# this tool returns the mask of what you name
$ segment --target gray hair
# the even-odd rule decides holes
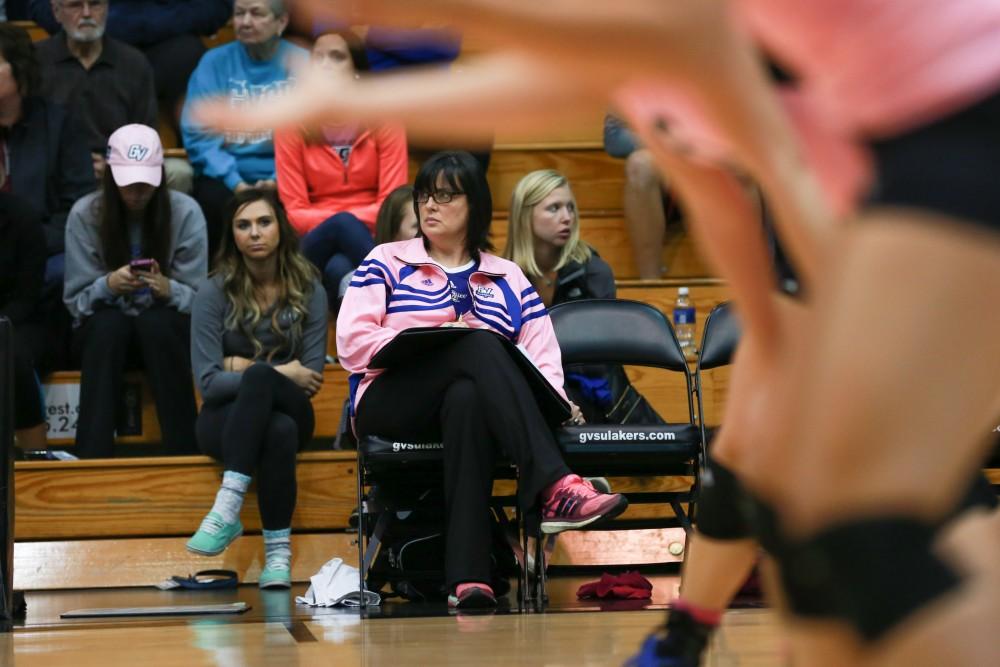
[[[288,12],[285,0],[267,0],[267,3],[273,15],[279,17],[286,15]],[[64,0],[54,0],[57,2],[61,2]]]

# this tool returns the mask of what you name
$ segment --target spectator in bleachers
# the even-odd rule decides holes
[[[342,278],[353,272],[374,246],[373,232],[379,208],[389,192],[406,182],[408,165],[405,133],[402,128],[391,126],[368,127],[350,124],[312,129],[291,129],[275,134],[275,153],[278,190],[292,225],[302,237],[302,252],[321,272],[332,311],[336,311]],[[320,33],[311,51],[311,61],[330,75],[331,86],[341,79],[354,77],[368,68],[363,45],[353,32],[343,30]]]
[[[543,533],[555,533],[589,524],[622,512],[627,504],[623,496],[602,494],[569,470],[523,374],[498,340],[486,331],[473,333],[385,372],[369,367],[375,354],[405,329],[413,327],[463,327],[496,332],[523,347],[552,387],[564,396],[560,352],[547,312],[517,264],[490,254],[489,230],[492,218],[492,197],[484,174],[475,159],[466,152],[441,152],[426,161],[416,177],[414,199],[420,221],[421,237],[376,247],[362,265],[346,293],[337,324],[337,349],[341,365],[351,373],[351,396],[358,436],[377,435],[408,442],[443,442],[446,519],[446,576],[450,607],[469,609],[497,606],[490,580],[490,525],[488,520],[495,459],[501,452],[519,465],[519,503],[524,510],[539,508]]]
[[[0,317],[9,319],[13,326],[14,425],[19,446],[26,449],[44,448],[46,440],[45,417],[37,371],[46,357],[46,338],[41,310],[39,304],[42,290],[46,253],[44,236],[38,213],[23,199],[3,191],[6,180],[6,172],[0,162],[0,275]]]
[[[78,199],[93,190],[95,185],[92,163],[83,131],[79,124],[64,108],[37,95],[40,83],[39,68],[33,44],[25,30],[10,24],[1,24],[0,29],[0,154],[8,176],[3,190],[22,196],[41,214],[47,249],[46,285],[61,285],[63,276],[64,231],[69,210]]]
[[[663,264],[663,249],[668,218],[672,221],[678,218],[678,210],[669,194],[664,191],[660,173],[649,150],[642,146],[624,122],[609,113],[604,119],[604,149],[610,156],[625,160],[624,215],[639,279],[657,279],[663,276],[667,269]]]
[[[566,301],[589,298],[615,298],[615,283],[611,268],[581,237],[579,217],[575,198],[567,178],[559,172],[547,169],[532,172],[523,177],[515,187],[511,198],[507,244],[502,256],[515,262],[530,280],[547,307]]]
[[[289,66],[291,61],[307,58],[308,52],[280,38],[288,23],[288,14],[283,0],[235,0],[233,22],[237,41],[212,49],[203,56],[191,77],[181,125],[184,145],[195,172],[194,195],[201,206],[208,224],[210,250],[213,256],[223,229],[229,222],[222,219],[222,208],[234,193],[253,187],[275,187],[275,165],[272,132],[230,132],[223,135],[207,132],[195,123],[189,112],[193,102],[205,96],[227,96],[232,107],[251,105],[281,94],[291,84]]]
[[[199,287],[192,316],[192,364],[204,403],[197,421],[198,444],[202,451],[223,463],[223,481],[212,508],[186,546],[191,552],[210,556],[220,553],[243,532],[239,516],[251,476],[257,473],[257,493],[265,547],[265,564],[259,580],[260,588],[290,587],[290,526],[296,499],[296,454],[311,438],[315,422],[310,398],[321,388],[326,349],[327,322],[326,297],[315,268],[298,252],[298,240],[273,189],[252,189],[239,192],[227,205],[225,230],[213,275]]]
[[[67,227],[64,300],[75,321],[75,347],[81,359],[81,391],[76,453],[82,457],[103,457],[113,455],[116,407],[126,366],[138,355],[152,390],[165,445],[171,453],[183,454],[195,452],[194,422],[196,414],[189,353],[190,317],[196,286],[207,274],[207,245],[204,219],[196,202],[188,196],[167,188],[163,180],[163,151],[156,131],[146,125],[126,125],[111,135],[108,146],[108,163],[101,189],[74,204]]]
[[[508,235],[504,256],[517,264],[532,283],[546,307],[582,299],[614,299],[617,293],[612,268],[582,239],[576,201],[567,178],[559,172],[547,169],[532,172],[523,177],[514,188],[510,205]],[[621,422],[621,418],[615,418],[615,408],[627,391],[632,395],[628,379],[621,366],[596,364],[577,365],[564,367],[567,394],[580,408],[589,423]],[[644,401],[628,417],[629,423],[652,422],[653,416]]]
[[[124,43],[105,35],[108,7],[107,0],[52,0],[52,10],[63,30],[35,45],[42,74],[42,95],[66,108],[82,120],[85,138],[93,160],[95,179],[99,182],[103,175],[108,137],[119,127],[135,122],[156,128],[158,113],[151,67],[141,53]]]
[[[413,202],[413,188],[409,185],[403,185],[392,191],[383,202],[376,219],[375,232],[375,244],[380,245],[384,243],[409,240],[415,237],[419,231],[419,225]]]
[[[148,60],[153,69],[156,94],[161,109],[165,110],[175,132],[189,78],[205,50],[201,37],[214,34],[228,21],[232,12],[232,0],[100,0],[89,3],[92,12],[106,6],[107,34],[140,50]],[[61,21],[57,19],[60,5],[84,5],[81,0],[30,0],[30,17],[51,34],[58,32]]]

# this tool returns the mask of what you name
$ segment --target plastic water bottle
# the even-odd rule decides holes
[[[695,309],[690,299],[688,287],[680,287],[673,311],[673,320],[674,330],[682,351],[688,360],[696,358],[695,327],[696,314]]]

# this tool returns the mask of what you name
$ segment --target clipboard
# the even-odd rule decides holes
[[[530,359],[513,343],[509,339],[494,331],[487,329],[456,327],[416,327],[402,331],[379,351],[369,363],[369,368],[378,369],[389,369],[402,366],[433,353],[474,332],[485,332],[499,340],[522,372],[532,390],[536,401],[543,414],[550,423],[561,424],[571,417],[571,410],[569,405],[542,374]]]

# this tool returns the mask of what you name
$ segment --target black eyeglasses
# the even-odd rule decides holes
[[[428,202],[431,197],[437,204],[446,204],[452,202],[456,197],[466,194],[463,192],[443,190],[438,190],[432,193],[421,191],[414,191],[414,200],[419,204],[423,204]]]

